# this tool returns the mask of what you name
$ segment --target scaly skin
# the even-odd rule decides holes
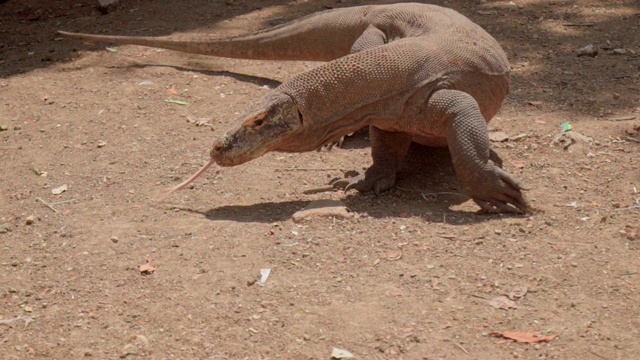
[[[213,145],[209,166],[215,162],[222,166],[235,166],[256,158],[270,151],[301,152],[314,150],[364,126],[370,125],[373,164],[362,176],[338,181],[338,185],[359,190],[380,192],[393,187],[399,164],[412,141],[433,145],[445,145],[449,147],[456,172],[467,193],[483,210],[493,212],[530,212],[531,208],[524,196],[519,181],[500,168],[499,158],[490,150],[486,124],[497,112],[508,92],[507,74],[509,66],[506,56],[496,41],[477,25],[453,10],[431,5],[402,4],[356,7],[324,11],[256,34],[231,39],[196,41],[180,41],[152,38],[99,36],[84,34],[63,34],[87,39],[151,46],[207,55],[272,60],[317,60],[329,62],[285,82],[251,107],[240,118],[239,125],[219,138]],[[195,176],[173,189],[179,189],[194,180]]]

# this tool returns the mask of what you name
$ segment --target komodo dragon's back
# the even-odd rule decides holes
[[[487,74],[498,75],[507,73],[510,69],[506,54],[494,38],[483,29],[463,15],[451,9],[433,5],[413,3],[406,3],[371,7],[366,16],[370,19],[369,23],[384,32],[388,42],[404,39],[419,38],[415,39],[429,46],[442,54],[447,55],[452,69],[478,71]]]

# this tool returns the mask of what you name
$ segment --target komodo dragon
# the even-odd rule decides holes
[[[323,11],[250,35],[220,40],[183,41],[151,37],[108,36],[59,32],[64,35],[86,39],[164,48],[183,52],[234,58],[270,60],[311,60],[328,62],[286,81],[248,108],[240,118],[240,124],[216,140],[210,153],[211,160],[188,180],[170,190],[180,189],[200,175],[211,165],[234,166],[247,162],[271,151],[290,152],[311,151],[369,124],[373,163],[364,174],[335,181],[336,187],[381,193],[394,185],[398,168],[412,141],[431,146],[449,146],[455,170],[468,195],[486,212],[530,212],[531,208],[524,196],[521,183],[500,167],[499,157],[490,150],[487,123],[496,114],[508,92],[507,73],[510,67],[506,55],[494,38],[464,16],[454,10],[433,5],[404,3],[399,4],[352,7]]]

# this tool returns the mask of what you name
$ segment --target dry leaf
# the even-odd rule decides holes
[[[68,190],[68,186],[65,184],[62,185],[58,187],[54,188],[51,190],[52,194],[57,195],[59,195]]]
[[[505,132],[499,131],[493,131],[489,133],[489,137],[490,141],[497,142],[503,142],[508,140],[509,138],[509,134],[508,136]]]
[[[528,104],[534,106],[542,105],[543,103],[543,101],[528,101]]]
[[[633,226],[629,225],[626,225],[624,230],[625,236],[628,240],[635,240],[638,234],[638,227]]]
[[[166,89],[166,93],[170,94],[175,95],[179,94],[179,92],[176,88],[175,85],[173,85]]]
[[[393,251],[389,251],[387,254],[387,259],[391,261],[395,261],[401,259],[403,254],[401,250],[395,250]]]
[[[513,309],[517,308],[517,307],[516,303],[505,296],[501,296],[499,297],[493,298],[493,299],[489,301],[489,305],[497,309]]]
[[[148,275],[153,273],[155,271],[155,267],[152,266],[148,260],[147,261],[145,264],[140,265],[140,273],[144,275]]]
[[[524,297],[528,290],[528,288],[524,286],[515,286],[511,291],[508,296],[510,300],[516,300],[516,299]]]
[[[533,343],[544,342],[549,341],[554,339],[558,335],[541,335],[535,332],[490,332],[489,335],[493,336],[502,337],[514,340],[518,342],[525,343]]]

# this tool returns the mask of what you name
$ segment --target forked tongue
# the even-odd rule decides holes
[[[167,192],[157,201],[161,201],[163,200],[175,191],[180,190],[185,187],[191,183],[209,168],[211,165],[215,164],[215,161],[212,157],[212,159],[194,174],[189,178],[183,182],[173,187],[167,189]]]

